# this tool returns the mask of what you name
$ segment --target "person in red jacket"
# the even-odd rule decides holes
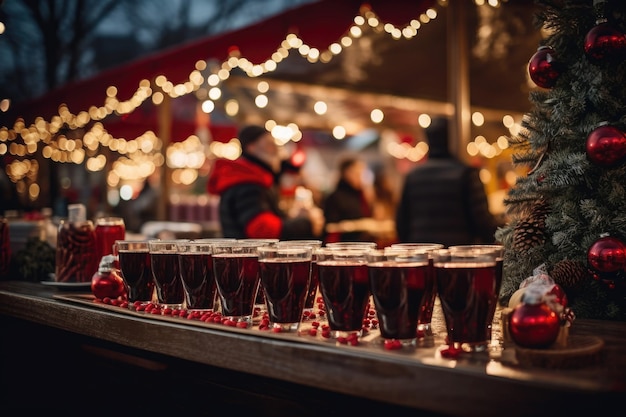
[[[320,208],[301,211],[297,217],[290,217],[279,208],[279,179],[284,165],[279,152],[279,148],[271,134],[261,126],[250,125],[241,129],[238,136],[242,149],[242,155],[235,160],[220,159],[216,160],[208,180],[207,191],[220,197],[219,206],[219,218],[223,237],[231,238],[276,238],[282,240],[307,239],[319,238],[322,233],[324,221]]]

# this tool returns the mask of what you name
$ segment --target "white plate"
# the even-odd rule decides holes
[[[91,289],[91,282],[67,282],[45,281],[41,281],[41,284],[54,287],[62,289]]]

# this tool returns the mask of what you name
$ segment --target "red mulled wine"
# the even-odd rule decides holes
[[[435,279],[435,273],[432,259],[429,260],[429,265],[426,272],[428,275],[428,279],[426,279],[425,292],[424,298],[418,316],[418,324],[426,326],[429,328],[432,321],[432,317],[437,293]]]
[[[312,309],[314,308],[319,282],[319,269],[316,261],[314,259],[311,263],[311,267],[310,280],[307,291],[306,299],[305,300],[304,309]]]
[[[184,293],[182,281],[180,277],[178,259],[176,252],[170,252],[162,253],[156,252],[150,254],[151,259],[152,273],[154,278],[158,304],[170,305],[182,305],[184,301]]]
[[[249,253],[220,253],[218,254],[213,254],[213,262],[215,279],[221,303],[222,314],[225,316],[240,317],[253,315],[253,311],[256,294],[259,286],[259,277],[258,270],[259,266],[258,255]]]
[[[122,250],[118,253],[121,274],[125,284],[127,292],[127,296],[129,303],[136,301],[151,301],[154,289],[154,283],[151,266],[149,250],[141,251],[128,251]]]
[[[367,263],[357,263],[349,261],[335,260],[318,261],[320,291],[324,300],[330,329],[336,331],[361,331],[370,294]]]
[[[439,264],[435,266],[437,288],[447,328],[449,343],[489,344],[491,337],[491,322],[497,299],[496,285],[497,281],[496,266],[492,263],[460,262]]]
[[[265,296],[270,322],[275,323],[297,323],[301,321],[306,293],[308,288],[311,262],[306,260],[283,258],[268,258],[259,262],[260,277]]]
[[[368,263],[370,288],[373,298],[379,323],[381,336],[386,339],[415,339],[417,335],[418,313],[423,310],[427,300],[427,289],[430,279],[427,264],[407,262],[398,264],[394,262],[383,261]]]
[[[185,294],[186,305],[188,309],[213,309],[216,295],[216,286],[213,269],[212,255],[208,253],[195,252],[197,253],[179,253],[178,258],[181,277]]]

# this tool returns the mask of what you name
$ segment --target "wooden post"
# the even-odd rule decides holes
[[[164,93],[164,100],[157,106],[158,122],[158,130],[157,135],[162,141],[162,151],[165,159],[165,153],[171,142],[172,121],[171,102],[171,97],[166,93]],[[160,171],[160,186],[159,203],[157,211],[157,218],[160,220],[168,220],[167,209],[169,202],[169,197],[171,185],[171,173],[165,161]]]
[[[468,9],[470,2],[466,1],[449,1],[447,8],[447,21],[448,81],[449,87],[448,92],[449,100],[455,109],[451,125],[450,133],[452,138],[450,145],[451,152],[464,160],[468,159],[465,149],[470,140],[471,132],[471,119],[469,73],[469,43],[467,31]]]

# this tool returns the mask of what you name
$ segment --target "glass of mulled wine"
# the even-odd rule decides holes
[[[435,280],[435,274],[433,266],[432,256],[429,256],[429,264],[428,273],[432,276],[427,281],[426,296],[425,300],[420,309],[418,317],[418,338],[432,338],[433,334],[432,327],[432,317],[437,294]],[[438,249],[443,249],[444,245],[439,243],[421,242],[407,242],[403,243],[395,243],[390,245],[391,248],[398,249],[411,249],[427,251]]]
[[[373,248],[365,246],[355,246],[348,248],[323,247],[316,250],[319,279],[319,288],[325,304],[326,313],[332,338],[349,338],[355,335],[359,338],[362,334],[363,321],[368,308],[370,293],[367,261],[366,254]]]
[[[156,292],[157,304],[163,309],[179,309],[183,307],[184,303],[184,290],[179,268],[178,255],[178,244],[184,241],[179,239],[167,240],[154,239],[148,241],[150,254],[150,259]]]
[[[258,247],[258,256],[260,279],[261,286],[264,291],[267,310],[271,327],[276,330],[288,332],[297,332],[302,319],[304,304],[309,286],[311,270],[312,252],[313,248],[309,246],[270,245]]]
[[[222,316],[235,322],[237,327],[246,328],[251,327],[253,323],[255,301],[260,281],[258,255],[259,241],[236,241],[234,242],[220,242],[213,245],[213,256],[212,254],[214,272],[220,303]]]
[[[246,243],[255,243],[259,246],[264,246],[278,243],[280,240],[276,238],[246,238],[242,239],[238,239],[238,241]],[[265,301],[264,291],[260,283],[258,290],[256,294],[255,303],[255,309],[260,310],[264,310],[266,306]]]
[[[99,260],[104,256],[111,254],[114,255],[118,255],[114,251],[114,243],[118,240],[124,240],[126,232],[124,220],[120,217],[102,217],[95,220],[96,246],[96,252]]]
[[[126,288],[129,307],[134,306],[136,302],[143,303],[152,302],[154,290],[154,281],[152,272],[148,241],[144,240],[137,241],[131,240],[117,240],[115,244],[118,255],[121,275]]]
[[[215,310],[215,304],[217,292],[213,268],[212,255],[212,248],[213,244],[207,241],[196,241],[192,240],[177,243],[179,270],[184,292],[186,307],[188,310],[209,311]]]
[[[312,248],[311,274],[303,311],[313,311],[318,290],[318,285],[319,281],[318,276],[316,249],[321,247],[324,243],[320,240],[286,240],[275,243],[279,246],[286,245],[308,246]]]
[[[491,327],[498,296],[498,280],[502,273],[501,252],[490,248],[450,248],[431,251],[436,277],[437,290],[446,325],[448,344],[457,349],[461,349],[467,352],[483,352],[488,351],[491,340]]]
[[[495,269],[496,273],[495,296],[490,300],[489,315],[487,319],[489,334],[489,340],[491,340],[491,334],[493,326],[493,321],[498,304],[499,297],[503,276],[503,263],[504,249],[503,245],[495,244],[472,244],[468,245],[458,245],[448,247],[452,251],[460,252],[467,251],[475,251],[477,250],[491,252],[496,260],[496,267]]]
[[[370,289],[378,318],[381,337],[386,341],[397,341],[403,346],[416,346],[418,339],[418,316],[428,302],[429,290],[433,283],[434,278],[429,269],[429,256],[427,252],[419,249],[401,249],[388,247],[383,250],[370,250],[367,255]]]

